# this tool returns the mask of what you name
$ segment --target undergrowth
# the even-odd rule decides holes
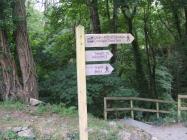
[[[35,112],[37,115],[41,115],[45,113],[53,113],[57,114],[61,116],[72,116],[77,115],[77,108],[72,106],[73,107],[67,107],[63,104],[57,104],[59,105],[54,104],[52,105],[48,104],[46,105],[39,105],[36,110]]]
[[[16,133],[10,130],[9,130],[5,132],[4,133],[0,132],[0,140],[29,140],[23,137],[19,137]]]
[[[0,108],[2,108],[8,110],[22,110],[26,108],[26,105],[20,102],[14,101],[3,101],[5,102],[0,102]]]

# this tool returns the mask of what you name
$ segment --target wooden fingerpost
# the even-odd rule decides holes
[[[84,27],[80,25],[77,27],[76,28],[76,51],[77,69],[77,83],[78,97],[78,101],[79,119],[79,130],[80,140],[88,140],[88,130],[87,113],[87,104],[86,87],[86,78],[85,55],[85,34]]]

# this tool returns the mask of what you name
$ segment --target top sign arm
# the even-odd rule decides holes
[[[133,43],[131,42],[135,39],[134,38],[130,33],[120,33],[118,34],[86,34],[86,47],[107,47],[112,44],[128,44]]]

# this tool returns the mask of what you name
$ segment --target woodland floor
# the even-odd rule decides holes
[[[5,108],[0,106],[0,131],[1,133],[16,127],[31,127],[34,131],[35,136],[36,134],[36,140],[78,140],[78,119],[77,115],[69,116],[63,116],[53,113],[48,112],[42,113],[38,113],[38,108],[36,107],[24,107],[23,109],[9,108]],[[132,133],[131,137],[136,137],[140,138],[137,140],[149,140],[151,139],[151,135],[141,130],[141,129],[126,125],[122,124],[119,122],[108,122],[101,120],[89,115],[89,140],[123,140],[125,139],[123,138]]]
[[[25,107],[16,107],[15,105],[1,106],[0,104],[0,131],[1,133],[16,127],[28,127],[32,128],[36,137],[36,140],[78,140],[78,119],[77,114],[71,115],[62,115],[49,112],[45,112],[39,107],[33,107],[29,106]],[[113,122],[115,121],[107,121],[107,122],[89,115],[89,140],[135,140],[151,140],[152,137],[156,137],[159,140],[187,140],[187,127],[181,124],[177,124],[164,126],[154,126],[150,125],[137,121],[132,120],[130,119]]]

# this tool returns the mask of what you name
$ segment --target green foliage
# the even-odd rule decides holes
[[[41,97],[43,96],[44,98],[47,94],[48,95],[48,99],[53,102],[59,103],[62,102],[66,103],[68,105],[76,105],[77,100],[76,95],[76,76],[75,67],[71,65],[70,64],[66,70],[65,68],[62,72],[61,70],[53,71],[48,75],[44,78],[43,82],[40,83],[40,88]]]
[[[29,6],[27,8],[27,17],[28,27],[29,35],[32,36],[34,36],[32,35],[36,33],[40,33],[44,32],[44,26],[45,24],[44,17],[43,13],[42,13],[39,11],[35,9],[34,9],[33,5],[34,6],[33,4],[29,4]]]
[[[5,102],[0,102],[0,108],[6,109],[9,110],[23,110],[25,108],[25,104],[19,103],[21,102],[9,101],[3,101]]]
[[[182,111],[181,114],[181,120],[182,122],[186,122],[187,124],[187,112],[186,111]]]
[[[65,105],[61,104],[59,105],[52,105],[52,112],[55,113],[59,114],[63,116],[64,115],[75,115],[77,108],[73,106],[66,108]]]
[[[0,139],[3,140],[29,140],[23,137],[20,137],[14,132],[10,130],[5,132],[1,134],[0,135]]]
[[[17,134],[15,132],[11,131],[7,131],[7,132],[3,134],[0,138],[3,139],[9,139],[7,140],[12,139],[16,139],[17,138]]]
[[[11,4],[12,0],[1,0],[0,3],[0,14],[1,12],[0,19],[0,29],[6,29],[8,30],[13,28],[13,26],[11,16],[12,9],[11,8]]]
[[[172,99],[171,95],[172,85],[173,78],[172,76],[169,72],[167,68],[163,66],[159,66],[156,70],[156,74],[157,90],[157,94],[158,94],[157,96],[161,99],[173,100]]]
[[[148,69],[148,56],[151,60],[151,65],[155,60],[156,64],[155,71],[156,69],[155,81],[156,95],[154,96],[160,99],[171,100],[176,97],[179,92],[185,92],[187,80],[186,65],[186,45],[186,37],[179,39],[175,23],[178,22],[174,19],[173,10],[170,1],[165,1],[161,0],[157,1],[133,0],[125,0],[109,1],[109,13],[107,13],[106,1],[98,0],[98,7],[101,25],[101,29],[103,33],[108,33],[112,31],[113,27],[113,10],[115,4],[117,4],[117,32],[127,32],[128,28],[127,25],[128,21],[124,17],[123,13],[120,11],[122,6],[125,6],[126,14],[130,16],[132,14],[135,7],[138,8],[134,14],[133,25],[133,31],[139,44],[140,53],[142,54],[142,65],[148,82],[151,78]],[[40,96],[42,100],[53,103],[63,103],[67,106],[77,106],[77,85],[75,61],[76,61],[75,36],[74,28],[79,24],[84,25],[87,33],[90,33],[91,29],[90,11],[89,7],[84,0],[63,1],[62,0],[56,5],[49,4],[47,8],[43,13],[34,9],[32,4],[28,9],[28,23],[30,40],[37,67],[39,83]],[[87,77],[87,89],[88,107],[89,111],[98,116],[101,116],[103,111],[103,98],[107,96],[138,96],[137,87],[137,79],[142,76],[137,76],[137,70],[135,64],[135,59],[133,53],[132,45],[118,45],[116,55],[117,59],[115,65],[114,63],[115,70],[111,76],[99,76]],[[175,1],[174,8],[178,8],[177,10],[180,22],[181,29],[184,37],[185,22],[184,11],[180,4],[184,5],[184,1]],[[145,38],[145,18],[147,18],[147,27],[148,37]],[[161,108],[173,108],[176,106],[170,105],[161,105]],[[148,40],[149,53],[146,52],[145,43],[146,39]],[[46,107],[41,107],[39,112],[45,112]],[[143,95],[147,98],[149,95],[147,90]],[[54,106],[54,112],[60,112],[57,107]],[[146,82],[140,88],[142,89],[148,85]],[[154,70],[152,66],[152,71]]]
[[[72,107],[67,107],[63,104],[57,104],[59,105],[54,104],[52,105],[48,104],[46,105],[42,105],[38,106],[36,111],[35,113],[39,115],[41,115],[47,113],[54,113],[58,114],[62,116],[72,116],[77,114],[76,107],[70,106]]]
[[[41,97],[46,97],[47,94],[48,96],[48,100],[54,102],[58,102],[58,103],[62,102],[69,106],[77,106],[77,92],[76,73],[76,69],[74,64],[69,64],[68,66],[64,67],[64,70],[59,70],[52,72],[46,77],[44,81],[40,83],[41,90],[40,88]],[[88,107],[90,111],[91,112],[98,115],[102,115],[103,101],[104,97],[109,96],[137,96],[137,92],[132,89],[125,87],[125,81],[124,81],[116,75],[112,74],[111,76],[87,77],[87,91]],[[100,107],[100,110],[96,109]]]

